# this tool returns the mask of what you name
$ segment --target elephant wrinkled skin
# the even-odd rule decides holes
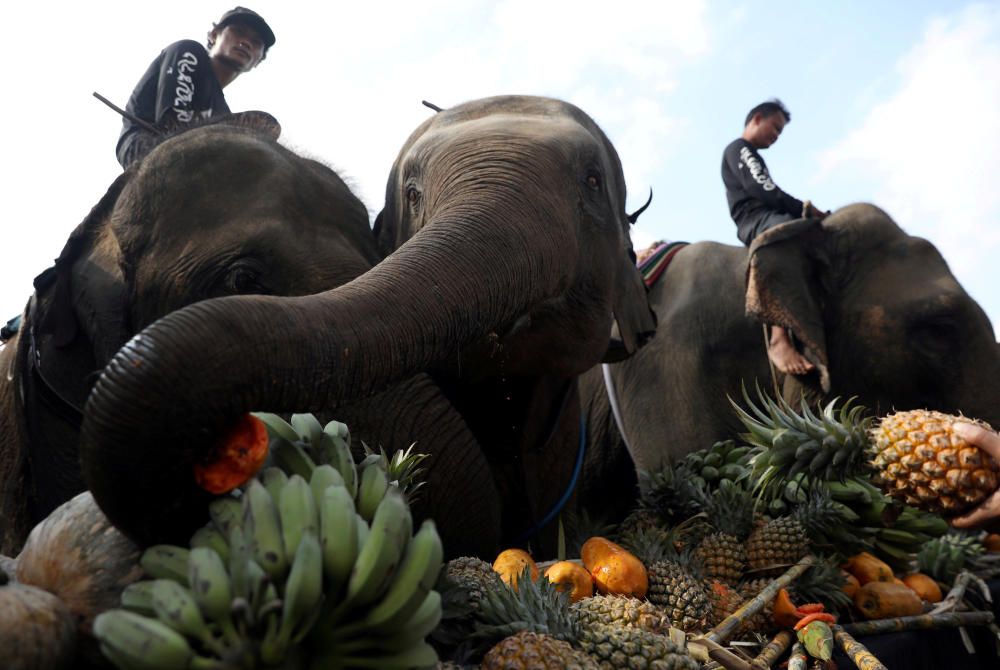
[[[105,369],[87,401],[80,453],[85,479],[111,521],[141,542],[179,540],[205,518],[208,496],[196,488],[190,468],[216,437],[245,411],[330,411],[426,370],[448,401],[448,408],[411,401],[435,422],[466,430],[475,438],[472,446],[414,434],[421,451],[431,452],[425,505],[441,531],[450,555],[464,547],[483,556],[531,534],[533,547],[555,546],[552,516],[572,478],[580,440],[580,408],[576,377],[606,356],[628,355],[651,336],[656,325],[632,253],[621,163],[610,141],[588,116],[570,104],[551,99],[511,96],[468,102],[430,117],[406,141],[389,175],[384,208],[375,226],[385,259],[367,273],[338,288],[308,297],[235,296],[204,301],[170,313],[127,342]],[[152,497],[165,503],[154,508],[141,502]],[[613,322],[618,341],[608,346]]]
[[[0,367],[7,373],[0,382],[0,550],[14,555],[34,523],[84,488],[77,451],[81,409],[99,371],[131,336],[166,313],[193,302],[224,295],[254,293],[306,295],[349,281],[379,262],[379,255],[364,206],[333,171],[319,163],[299,157],[276,143],[272,132],[218,123],[183,132],[160,145],[141,163],[123,173],[71,235],[55,265],[36,279],[36,291],[17,336],[0,351]]]
[[[856,204],[838,210],[821,223],[814,222],[773,231],[750,250],[711,242],[698,242],[681,250],[649,294],[660,323],[656,338],[628,361],[610,366],[636,468],[655,470],[665,462],[743,432],[728,397],[742,401],[741,384],[772,389],[760,320],[784,325],[794,330],[818,372],[784,379],[783,395],[797,405],[799,397],[857,397],[859,402],[880,415],[894,409],[928,408],[973,416],[1000,426],[1000,354],[990,322],[978,304],[961,287],[932,243],[905,233],[883,211],[869,204]],[[600,367],[587,373],[581,381],[591,434],[600,446],[590,451],[582,485],[584,498],[602,492],[620,503],[619,516],[634,497],[635,473],[610,411]],[[616,484],[614,493],[608,494],[609,481]]]

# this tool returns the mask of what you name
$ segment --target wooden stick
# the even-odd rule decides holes
[[[688,650],[695,659],[703,663],[713,662],[727,670],[752,670],[750,663],[729,650],[708,638],[700,637],[688,641]]]
[[[736,611],[721,622],[707,634],[703,637],[717,643],[723,643],[729,640],[746,620],[760,611],[777,596],[778,591],[792,582],[816,562],[816,557],[809,555],[790,568],[782,575],[774,580],[757,595],[739,607]]]
[[[835,624],[832,626],[835,642],[839,644],[843,650],[852,660],[859,670],[888,670],[865,646],[858,642],[839,625]]]
[[[965,592],[972,578],[972,573],[963,570],[955,579],[952,587],[944,599],[931,610],[929,614],[938,614],[952,611],[962,602]]]
[[[807,670],[809,657],[804,647],[800,642],[796,641],[793,645],[788,663],[788,670]]]
[[[758,656],[751,661],[750,666],[755,670],[766,670],[772,667],[777,661],[791,646],[796,640],[796,635],[792,631],[786,630],[782,630],[763,648]]]
[[[936,614],[925,614],[887,619],[883,619],[845,624],[841,628],[850,635],[872,635],[913,630],[921,630],[981,625],[988,625],[994,622],[994,616],[992,612],[948,612]]]

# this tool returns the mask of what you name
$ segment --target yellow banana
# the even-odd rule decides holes
[[[358,536],[354,521],[358,518],[355,511],[353,498],[346,488],[339,486],[328,486],[319,500],[319,534],[322,551],[324,574],[330,585],[329,593],[338,594],[349,578],[359,550]]]
[[[93,632],[105,653],[118,659],[120,666],[168,670],[189,667],[194,657],[194,653],[185,637],[160,621],[124,610],[116,609],[103,612],[96,617],[93,624]]]
[[[360,551],[349,578],[346,597],[349,602],[356,606],[368,605],[378,599],[387,586],[388,579],[398,562],[405,547],[399,540],[402,530],[407,524],[410,512],[401,492],[393,486],[387,493],[376,508],[367,539]]]
[[[259,480],[251,479],[244,493],[244,514],[249,534],[248,538],[252,555],[272,580],[279,582],[285,577],[288,567],[288,560],[284,549],[279,514],[274,501]]]
[[[416,534],[409,542],[401,563],[394,572],[388,590],[378,603],[369,610],[364,620],[366,626],[376,631],[389,631],[396,630],[413,616],[435,585],[443,563],[443,547],[433,521],[425,520]]]
[[[140,564],[148,576],[159,579],[171,579],[184,585],[188,585],[187,576],[187,568],[189,549],[173,545],[160,544],[152,546],[146,549],[140,558]]]
[[[278,508],[281,525],[283,544],[287,555],[291,557],[295,554],[300,540],[304,532],[310,532],[318,536],[318,510],[309,484],[300,475],[293,475],[287,482],[281,492],[278,501]]]
[[[150,590],[152,597],[152,604],[158,619],[180,633],[196,639],[201,639],[208,634],[208,628],[197,603],[191,591],[186,587],[170,579],[158,579],[153,582]]]
[[[358,513],[371,523],[376,510],[389,487],[388,475],[378,464],[371,463],[361,471],[358,492],[356,497]]]

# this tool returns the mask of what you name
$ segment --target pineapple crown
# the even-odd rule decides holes
[[[661,562],[670,562],[678,564],[696,577],[700,577],[702,566],[695,549],[707,530],[700,517],[693,517],[686,522],[669,530],[660,528],[642,528],[620,539],[622,545],[648,566]]]
[[[694,473],[687,464],[682,462],[676,465],[668,464],[658,471],[639,470],[638,475],[640,495],[639,508],[652,512],[667,525],[675,524],[698,513],[703,505],[707,493],[696,484]]]
[[[399,449],[395,451],[390,458],[382,446],[377,453],[362,441],[362,445],[366,455],[365,460],[377,460],[387,474],[389,482],[396,485],[406,496],[407,500],[411,504],[417,500],[416,492],[427,483],[422,479],[427,469],[419,466],[430,454],[418,453],[413,453],[416,443],[411,444],[406,450]]]
[[[867,459],[871,444],[869,433],[874,420],[862,405],[852,405],[854,398],[850,398],[838,407],[841,398],[835,398],[815,413],[803,397],[798,412],[784,399],[772,400],[757,386],[759,405],[752,400],[744,386],[743,397],[749,411],[745,410],[730,398],[731,403],[748,432],[741,437],[760,451],[752,459],[752,477],[759,492],[769,498],[780,492],[786,483],[801,474],[806,481],[841,481],[867,472]]]
[[[525,566],[514,587],[502,582],[498,587],[487,591],[476,614],[475,631],[470,636],[464,656],[477,657],[503,638],[524,631],[546,634],[574,645],[579,641],[581,625],[569,605],[569,593],[560,589],[543,576],[532,580],[530,566]]]
[[[945,534],[926,542],[917,554],[918,570],[946,584],[951,584],[960,571],[971,567],[984,553],[985,549],[981,541],[982,533],[974,531],[964,531],[952,529]]]
[[[728,480],[722,480],[717,488],[706,499],[704,507],[708,523],[717,531],[731,535],[740,540],[745,540],[751,531],[754,517],[754,502],[752,494],[742,487]]]
[[[797,578],[790,588],[796,602],[800,604],[819,602],[823,604],[828,611],[845,613],[849,611],[853,601],[842,589],[847,580],[837,562],[829,558],[818,557],[816,562],[801,575]]]

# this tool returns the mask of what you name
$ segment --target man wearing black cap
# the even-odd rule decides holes
[[[156,143],[160,133],[172,130],[197,120],[231,112],[221,90],[243,73],[252,70],[266,57],[267,50],[275,43],[275,35],[260,15],[244,7],[237,7],[225,13],[208,34],[207,48],[192,40],[182,40],[167,46],[150,65],[130,96],[126,111],[141,122],[125,117],[115,153],[124,168],[145,156]]]

